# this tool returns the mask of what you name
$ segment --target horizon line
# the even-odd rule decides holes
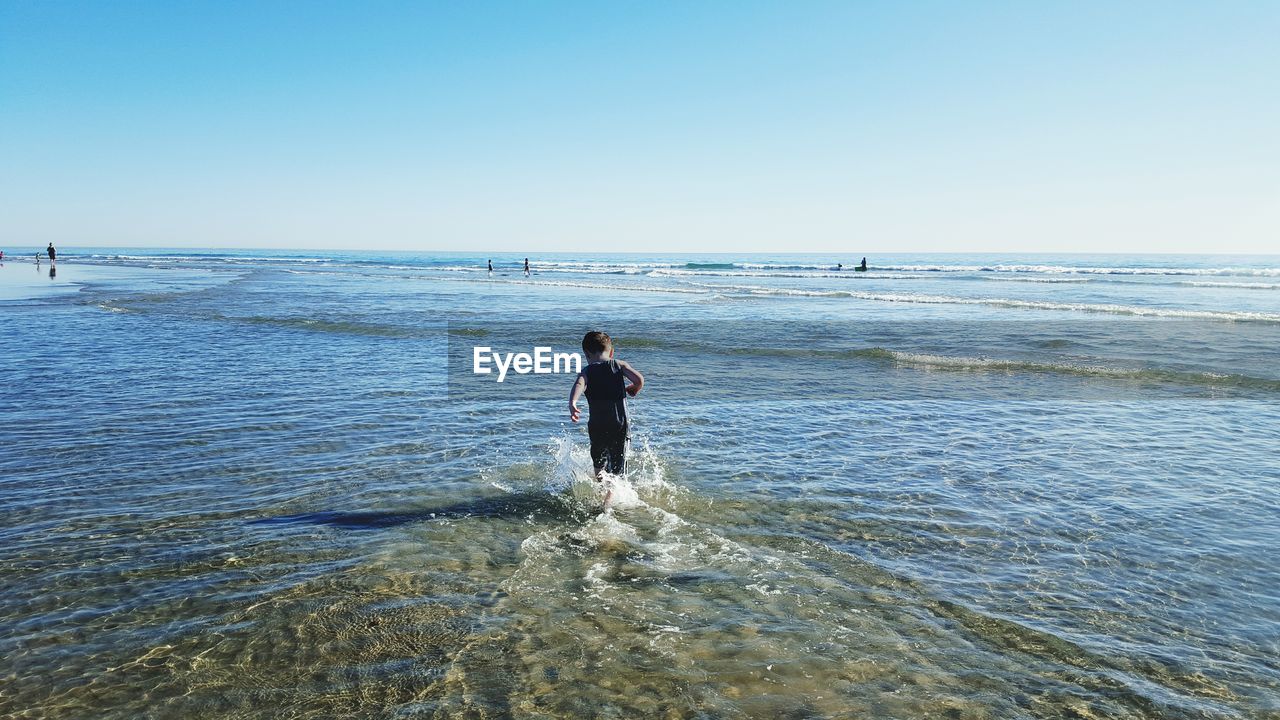
[[[535,254],[613,256],[678,255],[708,255],[727,256],[750,255],[793,255],[832,256],[855,255],[861,256],[906,254],[917,255],[951,255],[958,256],[981,255],[1120,255],[1181,256],[1202,255],[1225,256],[1280,257],[1280,253],[1268,253],[1233,251],[1200,252],[1178,251],[1155,252],[1151,251],[1009,250],[936,251],[924,250],[862,250],[847,252],[815,250],[783,251],[759,250],[747,250],[739,252],[686,250],[672,251],[644,251],[640,252],[565,250],[501,250],[497,249],[463,250],[439,249],[302,247],[272,247],[229,245],[221,246],[143,245],[86,244],[66,243],[65,248],[152,250],[231,250],[273,252],[398,253],[426,253],[527,255],[531,257]],[[26,247],[44,250],[40,245],[20,245]]]

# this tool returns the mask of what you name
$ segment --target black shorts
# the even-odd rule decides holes
[[[620,474],[624,471],[626,447],[629,429],[628,425],[618,426],[588,426],[589,435],[591,443],[590,452],[594,467],[598,472],[602,467],[611,474]]]

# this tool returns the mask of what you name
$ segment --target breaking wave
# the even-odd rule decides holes
[[[942,355],[896,351],[882,348],[873,348],[854,352],[861,357],[890,361],[896,364],[962,371],[1019,372],[1064,374],[1145,382],[1239,388],[1280,392],[1280,380],[1235,374],[1187,371],[1158,368],[1140,368],[1094,365],[1076,363]]]
[[[881,302],[925,304],[974,305],[996,307],[1112,314],[1135,316],[1230,321],[1280,322],[1280,313],[1241,311],[1200,310],[1114,304],[1074,303],[1003,298],[978,298],[925,294],[897,293],[877,293],[847,290],[810,290],[787,288],[771,288],[759,286],[715,286],[702,284],[701,287],[716,287],[722,290],[733,290],[751,295],[778,296],[849,298]]]

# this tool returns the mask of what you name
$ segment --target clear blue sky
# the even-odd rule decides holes
[[[1280,252],[1280,2],[613,2],[65,2],[0,0],[0,245],[94,245],[576,251],[812,251],[863,254],[894,251],[1070,251]]]

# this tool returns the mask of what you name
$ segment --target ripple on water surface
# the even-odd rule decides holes
[[[921,336],[949,347],[912,347],[909,326],[804,334],[823,346],[808,353],[781,320],[811,311],[778,304],[778,323],[723,327],[724,336],[693,338],[635,326],[628,357],[641,357],[653,383],[633,406],[633,456],[626,479],[613,480],[613,510],[601,514],[602,489],[589,478],[583,434],[560,419],[565,388],[555,387],[555,405],[445,394],[441,363],[447,319],[456,341],[501,344],[510,337],[482,311],[569,308],[594,290],[580,287],[493,292],[487,309],[465,282],[351,278],[331,267],[319,276],[248,270],[225,282],[100,295],[33,305],[43,322],[13,325],[0,406],[7,421],[0,461],[0,657],[0,715],[60,717],[822,717],[1255,717],[1279,711],[1274,623],[1280,574],[1268,550],[1277,544],[1277,415],[1268,376],[1241,341],[1217,343],[1186,364],[1130,372],[1143,348],[1107,348],[1117,326],[1030,332],[987,324],[954,341],[920,325]],[[778,383],[824,377],[874,391],[832,400]],[[649,292],[639,302],[679,318],[722,310]],[[746,402],[727,399],[715,366],[756,371],[733,375]],[[1224,353],[1240,361],[1225,380],[1203,374]],[[1152,338],[1172,338],[1165,326],[1143,326]],[[1255,323],[1239,337],[1267,340]],[[1064,365],[1052,353],[1089,356]]]

